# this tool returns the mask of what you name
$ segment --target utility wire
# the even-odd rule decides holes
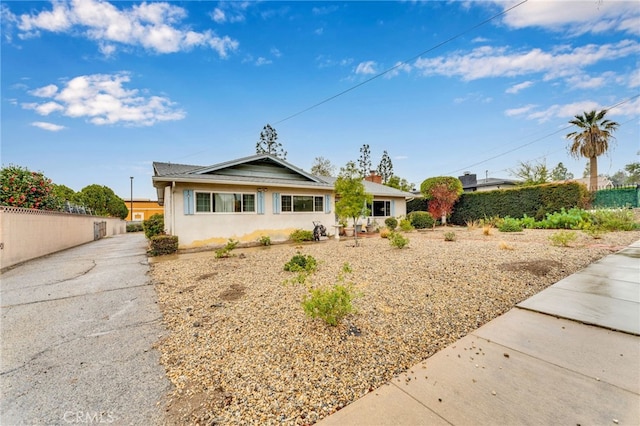
[[[461,171],[471,169],[471,168],[490,161],[503,156],[540,141],[556,134],[567,130],[573,127],[573,125],[568,125],[555,131],[547,134],[532,141],[486,159],[478,162],[453,171],[447,173],[447,175],[457,173]],[[616,108],[639,97],[640,97],[640,93],[617,103],[604,109],[611,110]]]
[[[404,61],[399,62],[394,66],[360,83],[321,101],[313,105],[275,122],[274,125],[284,122],[333,100],[362,86],[404,65],[406,65],[422,56],[435,50],[459,38],[496,19],[508,13],[512,10],[526,3],[529,0],[524,0],[483,21],[466,30],[451,37],[420,53]]]

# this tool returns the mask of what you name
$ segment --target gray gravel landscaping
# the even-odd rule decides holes
[[[175,388],[167,409],[167,424],[312,424],[386,383],[395,376],[550,285],[597,260],[640,239],[640,231],[607,233],[598,241],[576,230],[579,238],[569,247],[554,247],[547,237],[558,231],[532,230],[516,233],[501,233],[496,230],[486,237],[480,229],[448,228],[456,233],[456,242],[445,242],[443,229],[406,233],[411,242],[405,249],[392,248],[387,239],[376,236],[361,239],[359,248],[350,240],[236,249],[232,258],[216,259],[212,251],[153,259],[151,272],[169,335],[157,344],[167,373]],[[344,275],[360,296],[353,301],[357,312],[346,317],[337,327],[330,327],[321,320],[306,317],[300,304],[308,288],[335,285],[346,262],[353,272]],[[318,270],[303,284],[289,283],[294,274],[282,268],[298,252],[318,259]]]

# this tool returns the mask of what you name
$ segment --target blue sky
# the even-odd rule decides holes
[[[418,185],[427,177],[462,174],[466,170],[483,177],[513,178],[510,172],[521,162],[545,162],[550,169],[561,162],[580,178],[587,160],[574,160],[567,153],[568,120],[584,111],[613,107],[607,117],[621,123],[612,152],[599,160],[599,173],[612,174],[640,158],[640,4],[636,1],[518,1],[288,2],[271,1],[225,2],[197,1],[147,2],[76,0],[69,2],[2,1],[1,106],[2,165],[23,165],[77,191],[90,184],[107,185],[123,198],[130,198],[130,176],[134,176],[134,198],[156,198],[151,182],[152,161],[207,165],[252,155],[264,124],[273,125],[291,163],[309,171],[316,156],[326,157],[338,168],[359,157],[361,145],[370,144],[374,168],[386,149],[392,160],[395,174]]]

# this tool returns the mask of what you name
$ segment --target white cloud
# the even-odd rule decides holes
[[[365,61],[367,62],[362,62],[357,65],[355,70],[355,74],[376,74],[376,63],[373,61]]]
[[[34,90],[29,92],[29,94],[30,94],[37,97],[53,97],[58,90],[58,88],[55,84],[51,84]]]
[[[42,115],[48,115],[54,112],[60,112],[65,116],[88,119],[92,123],[97,125],[114,124],[121,124],[139,126],[151,126],[161,121],[178,120],[185,118],[185,113],[166,97],[156,96],[147,97],[140,95],[138,90],[125,88],[124,85],[130,81],[129,74],[123,73],[110,75],[100,74],[78,76],[67,82],[65,86],[54,91],[51,84],[30,92],[44,98],[50,98],[48,102],[38,103],[23,103],[22,108],[31,109]]]
[[[400,72],[410,73],[412,70],[412,66],[409,64],[402,62],[397,62],[391,70],[385,74],[385,78],[391,78],[395,77],[400,74]]]
[[[255,62],[255,65],[258,66],[267,65],[272,63],[272,61],[263,57],[259,57]]]
[[[219,8],[215,8],[213,12],[211,12],[211,18],[217,23],[222,23],[226,22],[226,16],[224,11]]]
[[[132,46],[139,46],[158,53],[172,53],[198,47],[209,47],[215,50],[221,58],[227,57],[229,52],[237,49],[239,43],[227,36],[219,37],[212,31],[196,32],[178,25],[186,16],[186,11],[182,8],[166,2],[136,4],[129,8],[120,9],[105,0],[73,0],[69,3],[54,2],[51,11],[44,11],[34,14],[24,14],[19,17],[18,27],[22,38],[36,36],[42,31],[75,34],[79,33],[88,38],[97,42],[102,53],[108,56],[115,52],[117,44]]]
[[[605,86],[608,81],[615,81],[615,73],[609,72],[605,72],[600,75],[595,77],[584,74],[578,74],[570,77],[566,79],[569,86],[574,89],[593,89]]]
[[[636,68],[635,70],[631,72],[629,76],[629,80],[628,84],[630,88],[634,88],[640,86],[640,68]]]
[[[532,81],[527,81],[520,83],[512,86],[506,90],[506,93],[512,94],[516,94],[522,90],[523,90],[530,87],[534,84]]]
[[[607,31],[624,31],[637,35],[640,31],[640,25],[636,24],[640,16],[640,9],[636,1],[563,1],[529,0],[528,2],[512,10],[504,16],[503,22],[513,28],[522,28],[534,26],[560,31],[568,30],[572,34],[581,34],[589,32],[600,33]],[[494,1],[500,6],[506,9],[514,5],[516,1],[507,2],[501,1]]]
[[[505,111],[505,115],[510,116],[517,116],[525,114],[532,110],[536,106],[531,104],[530,104],[523,107],[517,108],[509,109]]]
[[[237,1],[231,2],[219,2],[217,6],[210,14],[211,19],[220,24],[225,23],[236,23],[245,21],[245,14],[246,10],[252,3],[248,1],[241,2]]]
[[[458,76],[467,81],[484,78],[501,77],[515,77],[535,73],[543,74],[545,80],[567,77],[580,73],[583,68],[605,60],[610,60],[640,54],[640,43],[630,40],[623,40],[617,43],[597,45],[592,44],[571,49],[565,46],[547,51],[537,48],[526,51],[511,51],[506,47],[493,47],[487,46],[479,47],[467,53],[458,52],[451,55],[432,58],[420,58],[415,61],[414,67],[422,71],[425,76],[434,75]]]
[[[55,132],[65,129],[65,127],[60,125],[52,124],[54,123],[42,122],[35,122],[31,123],[32,126],[40,128],[44,130]]]

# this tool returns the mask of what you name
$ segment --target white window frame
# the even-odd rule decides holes
[[[257,210],[257,197],[256,193],[246,192],[234,192],[212,191],[205,191],[195,190],[193,200],[195,214],[256,214]],[[213,209],[214,201],[217,195],[230,195],[234,198],[233,203],[234,211],[214,211]],[[209,194],[209,211],[198,211],[198,203],[197,205],[198,194]],[[245,211],[245,196],[253,196],[253,210]],[[240,211],[235,211],[235,202],[240,201]],[[239,196],[239,200],[235,199]]]
[[[304,213],[325,213],[325,204],[326,200],[324,195],[298,194],[281,194],[280,197],[281,207],[280,211],[283,213],[295,214]],[[294,200],[295,197],[310,197],[312,200],[312,211],[295,211],[295,206],[296,204]],[[286,210],[285,207],[284,197],[288,197],[291,203],[286,203],[291,206],[291,210]],[[317,202],[319,198],[321,205],[319,210],[317,210]]]

